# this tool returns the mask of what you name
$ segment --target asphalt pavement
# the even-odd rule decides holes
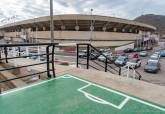
[[[140,80],[145,81],[150,83],[157,84],[163,86],[165,86],[165,57],[160,59],[161,69],[158,73],[154,74],[155,73],[148,73],[144,71],[144,67],[147,62],[147,60],[150,58],[148,57],[154,52],[150,51],[152,52],[149,52],[149,56],[146,57],[140,57],[142,62],[141,67],[137,68],[136,70],[142,75],[142,79]],[[76,65],[76,54],[66,54],[68,53],[64,54],[60,55],[61,54],[56,55],[56,59],[63,61],[68,61],[70,63],[75,63]],[[90,63],[91,65],[99,68],[98,66],[91,62]],[[82,61],[86,62],[85,60]],[[103,62],[102,65],[104,65]],[[131,52],[130,54],[132,54]]]

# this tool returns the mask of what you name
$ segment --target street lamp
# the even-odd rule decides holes
[[[50,40],[52,44],[54,41],[54,28],[53,15],[53,0],[50,0],[50,26],[51,36]]]
[[[91,20],[90,33],[90,45],[92,42],[92,33],[94,28],[93,25],[93,18],[92,20],[93,13],[92,15],[93,9],[91,9]]]

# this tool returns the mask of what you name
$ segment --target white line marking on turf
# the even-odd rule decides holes
[[[65,79],[69,78],[73,78],[69,76],[63,76],[60,78],[65,78],[63,79],[67,78]]]
[[[119,105],[119,108],[122,109],[124,105],[128,102],[130,98],[128,97],[126,98],[125,98],[123,102]]]
[[[93,84],[90,83],[78,89],[78,91],[83,91],[81,90],[88,87]]]
[[[105,100],[95,96],[87,92],[83,91],[83,89],[84,89],[92,85],[94,85],[90,83],[78,89],[78,91],[84,94],[88,99],[98,103],[103,104],[109,105],[115,108],[120,109],[128,102],[129,98],[128,97],[118,106]]]
[[[104,100],[92,95],[85,92],[82,93],[89,99],[95,102],[102,104],[108,104],[108,102],[104,101]]]
[[[147,105],[160,110],[165,112],[165,108],[160,107],[155,105],[142,100],[132,97],[117,91],[111,90],[113,89],[106,88],[102,86],[92,83],[92,86],[93,85],[97,86],[104,89],[115,93],[126,97],[127,98],[128,98],[137,102],[139,102],[143,104]],[[89,82],[85,80],[75,77],[71,75],[70,76],[72,77],[83,82],[87,83],[91,83],[92,82]],[[69,74],[68,73],[68,75],[69,75]]]
[[[98,103],[103,104],[109,105],[115,108],[119,109],[121,108],[111,103],[100,98],[85,92],[84,91],[84,95],[89,99],[93,101]]]
[[[1,96],[15,92],[19,91],[33,87],[39,85],[52,81],[58,79],[63,78],[63,76],[62,76],[48,80],[44,80],[46,81],[39,82],[29,85],[28,85],[24,87],[16,88],[12,90],[10,90],[6,92],[1,93],[0,96]],[[64,74],[64,76],[65,76],[65,75]]]

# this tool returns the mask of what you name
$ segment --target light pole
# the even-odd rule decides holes
[[[51,36],[50,40],[52,44],[54,41],[54,28],[53,15],[53,0],[50,0],[50,26]]]
[[[93,13],[92,15],[93,9],[91,9],[91,20],[90,33],[90,45],[92,42],[92,33],[94,28],[93,25],[93,18],[92,20]]]

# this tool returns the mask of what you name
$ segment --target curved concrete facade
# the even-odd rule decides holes
[[[59,43],[82,42],[89,42],[91,39],[94,43],[100,41],[107,43],[108,42],[117,42],[117,40],[119,44],[115,43],[117,47],[120,43],[121,44],[129,43],[134,41],[139,37],[139,33],[141,33],[145,35],[152,34],[156,29],[156,28],[150,25],[145,24],[137,22],[130,20],[123,19],[111,17],[94,15],[93,16],[89,15],[83,15],[72,14],[68,15],[55,15],[54,18],[54,36],[55,36],[54,40]],[[42,17],[23,21],[5,25],[0,27],[1,35],[16,41],[21,39],[18,38],[25,37],[24,39],[28,40],[28,41],[32,42],[34,41],[32,40],[37,38],[40,42],[49,42],[50,36],[50,24],[50,19],[47,15],[47,17]],[[111,44],[113,43],[108,43]]]

